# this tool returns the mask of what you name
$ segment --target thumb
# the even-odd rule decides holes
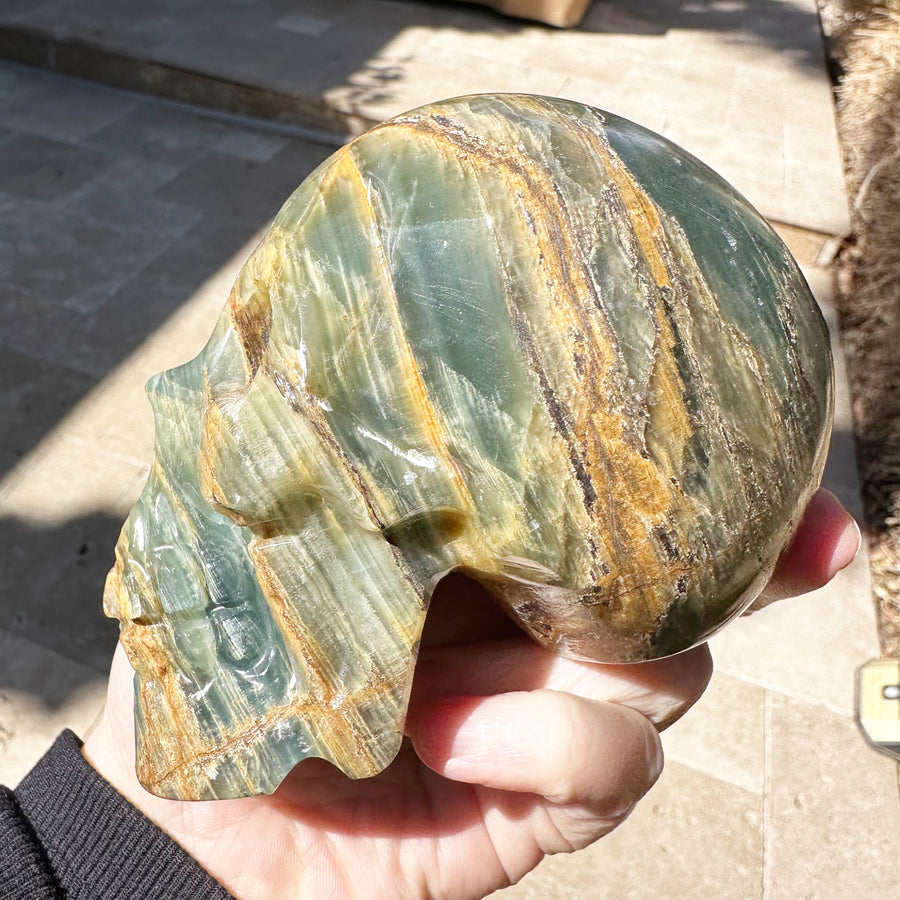
[[[653,784],[662,770],[662,751],[657,731],[643,715],[623,706],[556,691],[540,690],[481,697],[448,697],[437,702],[416,720],[410,737],[422,762],[447,778],[507,791],[538,794],[553,805],[577,808],[581,819],[586,811],[604,825],[602,834],[623,819]]]

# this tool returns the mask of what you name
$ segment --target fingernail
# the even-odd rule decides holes
[[[664,750],[658,732],[654,730],[648,733],[645,739],[647,761],[648,781],[648,785],[651,786],[656,783],[663,771],[665,763]]]
[[[858,554],[862,541],[862,536],[858,523],[851,518],[852,527],[846,527],[836,547],[829,565],[829,579],[851,564]]]

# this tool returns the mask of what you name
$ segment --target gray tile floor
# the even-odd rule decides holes
[[[205,340],[237,271],[269,217],[329,148],[291,133],[13,64],[0,64],[0,571],[0,782],[16,782],[65,724],[83,733],[99,709],[115,630],[99,613],[100,590],[122,519],[139,492],[152,454],[152,420],[141,387],[149,375],[193,357]],[[497,87],[559,93],[607,106],[678,139],[736,182],[779,226],[829,315],[829,273],[814,264],[824,240],[847,223],[830,93],[822,62],[812,0],[705,5],[614,0],[595,4],[583,31],[559,32],[512,22],[466,6],[374,0],[294,3],[287,0],[156,0],[150,3],[74,0],[7,0],[0,12],[0,52],[14,25],[53,40],[63,62],[67,40],[206,73],[230,97],[228,85],[256,86],[280,116],[345,127],[439,96]],[[828,588],[744,620],[713,641],[718,671],[706,697],[664,737],[669,763],[659,784],[625,826],[587,852],[551,859],[507,894],[511,898],[833,898],[891,896],[900,880],[900,816],[894,767],[866,747],[852,723],[853,672],[878,649],[864,556]],[[856,512],[859,504],[846,383],[839,354],[837,424],[826,482]]]

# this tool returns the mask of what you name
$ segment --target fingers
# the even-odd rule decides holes
[[[512,792],[537,794],[560,807],[578,807],[604,823],[605,830],[622,820],[659,777],[662,767],[662,751],[656,729],[641,715],[626,707],[554,691],[541,690],[503,694],[489,697],[452,697],[436,704],[419,719],[411,739],[421,760],[433,770],[451,779]]]
[[[705,645],[672,658],[635,665],[610,665],[575,661],[556,656],[522,636],[504,641],[475,643],[453,648],[423,648],[417,666],[408,721],[413,722],[421,711],[449,696],[485,696],[510,692],[546,689],[567,692],[586,699],[618,703],[639,712],[661,729],[675,721],[700,697],[713,671],[710,655]]]
[[[805,593],[823,587],[841,570],[852,562],[860,548],[861,536],[857,524],[834,495],[825,490],[819,490],[812,498],[792,540],[780,558],[769,584],[750,610],[759,609],[776,600]]]

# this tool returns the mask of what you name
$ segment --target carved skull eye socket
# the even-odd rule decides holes
[[[151,391],[157,426],[156,460],[146,489],[123,531],[106,597],[107,610],[125,621],[124,641],[138,675],[139,775],[149,789],[166,796],[206,799],[271,791],[300,758],[322,756],[356,777],[380,772],[396,753],[429,595],[443,574],[460,570],[477,579],[536,641],[556,651],[601,661],[635,661],[677,652],[703,639],[742,608],[761,587],[821,475],[830,419],[831,381],[827,331],[799,271],[763,220],[719,178],[672,144],[632,124],[573,102],[501,94],[463,98],[403,115],[351,143],[321,166],[292,196],[241,273],[215,332],[197,360],[155,378]]]

